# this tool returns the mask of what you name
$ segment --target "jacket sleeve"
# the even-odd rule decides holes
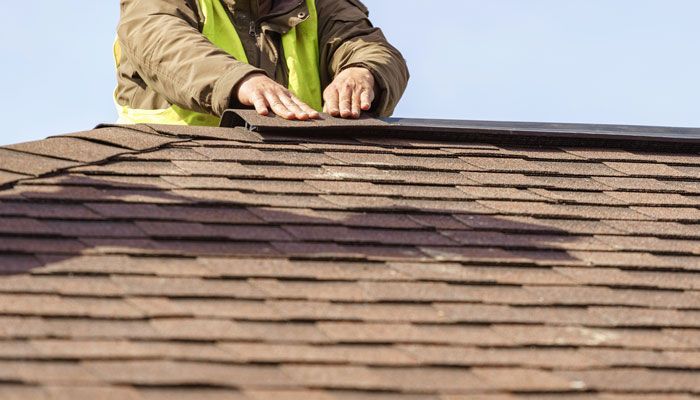
[[[164,97],[172,104],[188,109],[220,116],[228,106],[231,99],[233,88],[246,76],[255,72],[264,72],[238,60],[216,47],[200,33],[198,7],[190,0],[120,0],[120,8],[121,16],[118,27],[118,40],[123,54],[133,63],[136,71],[147,85]]]
[[[399,51],[388,42],[380,29],[373,27],[368,17],[368,10],[360,0],[316,0],[319,19],[319,39],[321,66],[321,75],[326,79],[322,83],[324,87],[330,83],[335,75],[344,69],[355,66],[363,66],[372,72],[379,88],[372,111],[381,116],[391,116],[405,90],[409,79],[409,73],[405,60]]]

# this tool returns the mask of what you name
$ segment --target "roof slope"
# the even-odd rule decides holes
[[[0,149],[0,315],[0,398],[49,399],[113,398],[126,399],[394,399],[691,399],[700,393],[700,154],[690,152],[650,152],[569,146],[528,147],[447,137],[422,140],[374,132],[289,136],[255,133],[241,128],[108,127]]]

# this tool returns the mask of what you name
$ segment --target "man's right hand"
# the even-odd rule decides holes
[[[289,90],[263,74],[252,74],[242,80],[238,87],[237,95],[239,100],[243,105],[250,106],[254,106],[257,112],[261,115],[268,115],[271,109],[276,115],[289,120],[303,120],[316,119],[320,118],[320,114],[315,110],[293,95]]]

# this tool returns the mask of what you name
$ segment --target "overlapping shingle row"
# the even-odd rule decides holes
[[[664,151],[656,153],[608,148],[528,147],[462,140],[383,137],[379,134],[291,136],[257,134],[240,128],[112,127],[0,149],[0,237],[0,343],[0,398],[232,398],[511,399],[515,398],[686,399],[700,395],[700,154]]]

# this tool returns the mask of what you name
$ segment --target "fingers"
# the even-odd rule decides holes
[[[259,114],[265,116],[269,115],[269,110],[267,104],[268,104],[264,96],[261,92],[255,92],[251,98],[253,105],[258,113]]]
[[[294,118],[298,120],[307,120],[310,118],[309,114],[305,111],[295,102],[293,100],[290,94],[286,93],[282,93],[278,95],[280,100],[289,111],[294,114]]]
[[[265,97],[270,107],[275,114],[283,118],[290,120],[295,119],[295,113],[288,109],[284,103],[280,100],[280,96],[276,92],[272,91],[268,91],[265,93]]]
[[[309,106],[305,103],[296,97],[292,95],[291,100],[304,112],[312,119],[319,119],[320,117],[320,113],[314,109]]]
[[[311,118],[319,118],[320,116],[317,112],[296,98],[285,90],[271,90],[264,93],[266,102],[275,114],[283,118],[290,120],[307,120]]]
[[[369,70],[361,67],[351,67],[340,72],[324,92],[324,111],[335,117],[350,118],[359,118],[362,111],[370,111],[375,97],[374,89],[375,81],[374,77]]]
[[[343,85],[340,92],[340,116],[343,118],[347,118],[354,117],[353,112],[353,88],[349,85]]]
[[[339,97],[339,93],[335,86],[336,85],[330,85],[324,93],[324,99],[325,103],[324,107],[324,111],[334,117],[339,117],[340,115]]]
[[[353,92],[352,107],[352,118],[359,118],[362,110],[361,107],[361,95],[364,90],[360,89]]]
[[[241,103],[245,105],[252,105],[260,115],[268,116],[271,111],[283,118],[291,120],[307,120],[311,118],[320,118],[320,114],[290,93],[287,89],[280,85],[263,74],[252,74],[241,82],[237,88],[237,95]]]
[[[361,110],[366,111],[370,110],[372,102],[373,102],[374,98],[374,90],[372,89],[366,89],[362,91],[360,98],[360,104]]]

